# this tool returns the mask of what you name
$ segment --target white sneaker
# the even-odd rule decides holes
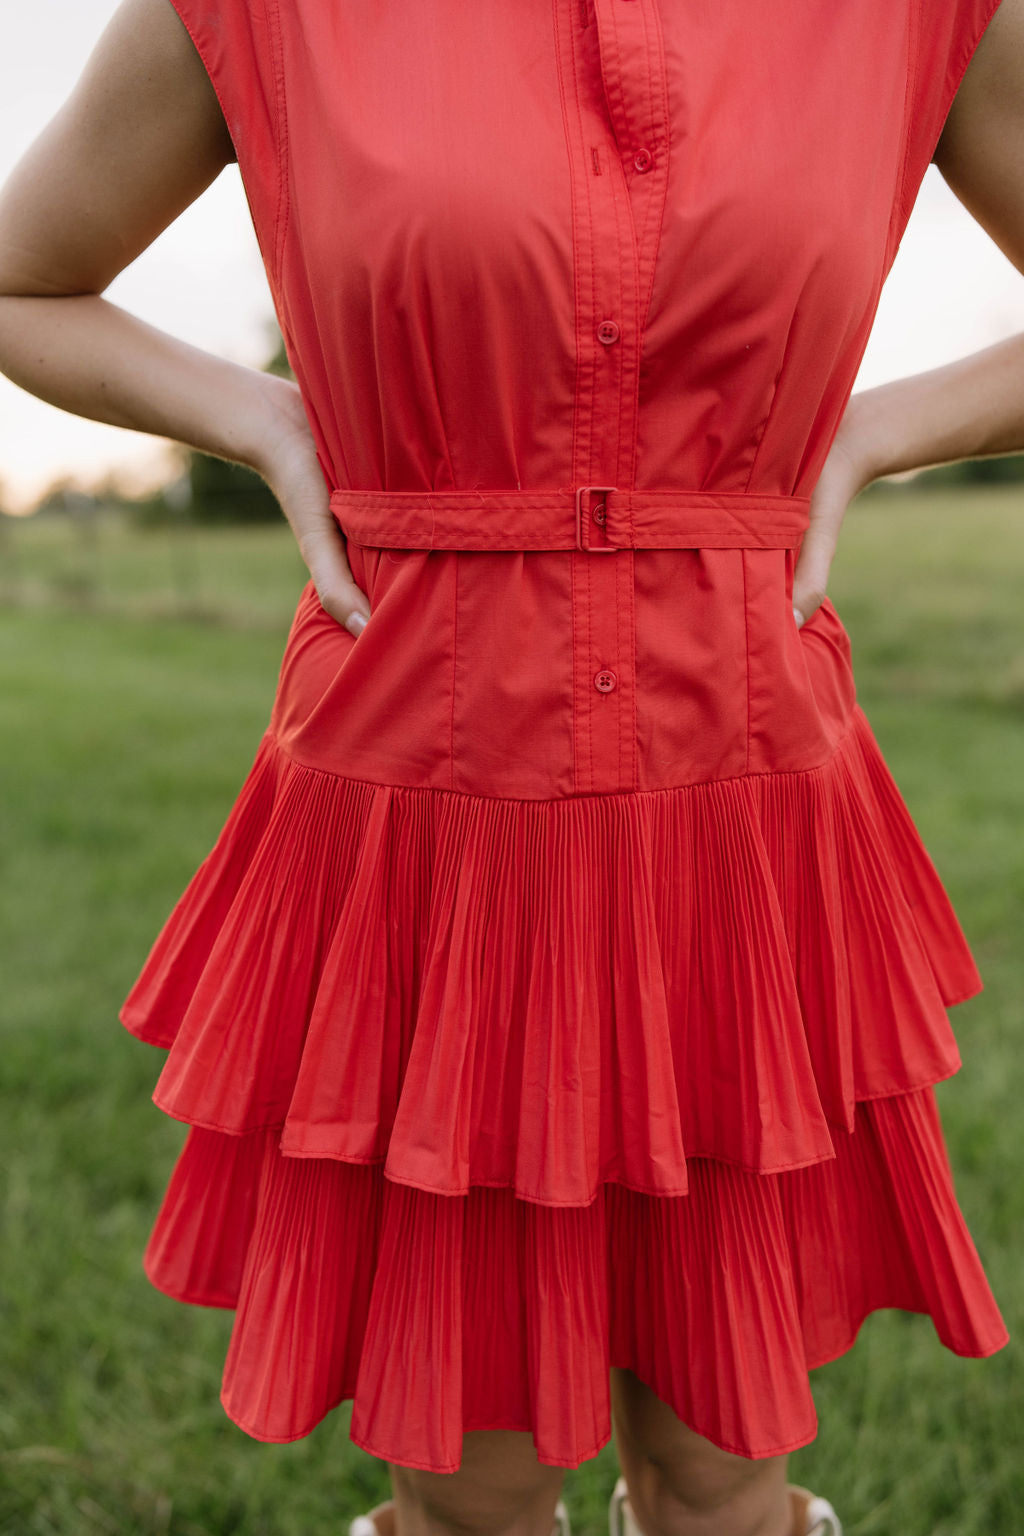
[[[349,1522],[349,1536],[395,1536],[395,1510],[393,1500],[387,1500],[366,1513],[358,1515]]]
[[[798,1485],[789,1484],[794,1521],[794,1536],[842,1536],[842,1527],[833,1507],[829,1501]],[[628,1499],[628,1490],[624,1477],[620,1477],[616,1482],[609,1506],[609,1536],[643,1536]]]
[[[796,1529],[798,1536],[842,1536],[841,1524],[832,1505],[826,1498],[814,1494],[799,1485],[788,1484],[796,1521],[803,1519],[803,1525],[797,1524]]]
[[[615,1484],[609,1505],[609,1536],[643,1536],[628,1500],[628,1491],[625,1478],[620,1476]]]
[[[388,1500],[364,1514],[357,1515],[349,1522],[349,1536],[395,1536],[395,1512],[393,1500]],[[555,1510],[555,1521],[552,1531],[552,1536],[571,1536],[571,1529],[567,1507],[562,1499],[558,1499]]]

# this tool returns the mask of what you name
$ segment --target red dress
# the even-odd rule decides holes
[[[848,1350],[869,1311],[893,1307],[930,1314],[941,1342],[960,1355],[990,1355],[1008,1336],[957,1203],[932,1087],[961,1065],[946,1010],[983,985],[955,914],[855,697],[848,634],[829,600],[798,630],[790,611],[793,569],[811,494],[851,391],[882,288],[962,72],[998,0],[787,0],[754,9],[744,0],[420,0],[413,6],[315,0],[173,0],[221,97],[280,322],[355,576],[373,611],[358,639],[325,614],[310,583],[297,603],[266,734],[221,834],[168,918],[120,1014],[130,1032],[168,1050],[153,1100],[190,1127],[145,1255],[151,1282],[179,1300],[237,1309],[221,1391],[226,1413],[257,1440],[301,1438],[343,1399],[354,1398],[351,1438],[380,1458],[443,1472],[459,1466],[463,1430],[530,1430],[542,1462],[575,1467],[609,1439],[608,1365],[631,1367],[688,1424],[724,1448],[758,1458],[806,1445],[817,1431],[808,1370]]]

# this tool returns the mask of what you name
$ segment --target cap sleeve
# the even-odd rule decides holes
[[[900,233],[909,218],[927,168],[932,161],[951,106],[968,65],[988,25],[1000,5],[1000,0],[912,0],[905,156],[896,216]]]
[[[287,180],[283,172],[286,138],[280,39],[276,0],[169,0],[188,32],[216,92],[231,139],[262,256],[272,285],[277,287],[287,207],[286,196]]]

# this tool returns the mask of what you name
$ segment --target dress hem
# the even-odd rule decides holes
[[[764,1460],[791,1453],[812,1443],[819,1433],[817,1421],[811,1432],[770,1448],[753,1451],[739,1444],[713,1436],[666,1402],[685,1426],[726,1452],[753,1460]],[[229,1409],[222,1393],[219,1399],[227,1417],[250,1438],[266,1444],[291,1444],[310,1435],[337,1409],[354,1400],[353,1389],[343,1393],[304,1428],[288,1435],[274,1435],[260,1432]],[[868,1319],[878,1313],[893,1312],[929,1317],[928,1309],[882,1305],[866,1309],[844,1345],[822,1358],[807,1362],[807,1370],[817,1370],[840,1359],[855,1346]],[[407,1458],[400,1460],[373,1447],[370,1436],[355,1436],[350,1430],[348,1437],[352,1443],[377,1459],[424,1471],[450,1473],[459,1469],[460,1462],[442,1465]],[[540,1464],[573,1470],[597,1456],[612,1441],[611,1427],[591,1448],[576,1459],[537,1455]],[[1010,1334],[1006,1329],[998,1340],[982,1349],[959,1348],[937,1333],[943,1347],[959,1358],[972,1359],[989,1358],[1010,1343]],[[482,1423],[470,1422],[464,1426],[463,1433],[502,1431],[533,1434],[531,1425],[506,1420]],[[146,1271],[154,1287],[169,1298],[190,1305],[221,1307],[221,1303],[198,1301],[158,1284]],[[607,1368],[628,1370],[657,1396],[656,1388],[631,1365],[611,1359]]]

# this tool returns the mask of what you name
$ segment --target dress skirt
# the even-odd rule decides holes
[[[221,1394],[229,1418],[258,1441],[305,1437],[339,1402],[352,1398],[351,1439],[379,1458],[440,1472],[458,1469],[466,1430],[529,1431],[541,1462],[575,1468],[610,1439],[609,1366],[629,1367],[690,1426],[724,1449],[758,1459],[807,1445],[818,1427],[807,1371],[847,1351],[869,1312],[890,1307],[930,1315],[941,1343],[961,1356],[988,1356],[1009,1337],[957,1202],[932,1086],[961,1065],[945,1009],[979,991],[982,983],[952,908],[860,707],[852,703],[835,743],[817,766],[696,781],[673,788],[534,798],[381,783],[312,765],[287,722],[297,676],[307,676],[326,620],[309,586],[290,633],[274,715],[220,836],[174,907],[120,1013],[127,1030],[168,1052],[152,1098],[189,1129],[144,1254],[148,1279],[178,1301],[236,1309]],[[838,621],[828,602],[793,643],[835,660]],[[372,665],[375,617],[356,642],[330,620],[326,643]]]

